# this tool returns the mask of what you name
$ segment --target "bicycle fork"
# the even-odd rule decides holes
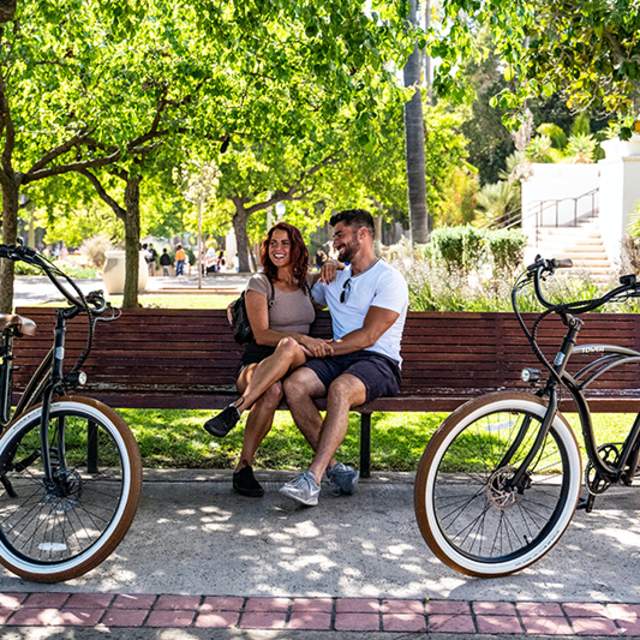
[[[64,349],[66,325],[66,315],[65,310],[59,310],[57,316],[54,337],[53,357],[50,383],[46,387],[43,394],[40,428],[40,444],[45,486],[49,492],[56,494],[60,493],[66,473],[66,461],[64,425],[64,420],[60,417],[57,422],[55,440],[57,444],[56,456],[57,462],[55,473],[51,462],[51,451],[49,443],[50,431],[50,408],[54,393],[62,384],[63,374]]]

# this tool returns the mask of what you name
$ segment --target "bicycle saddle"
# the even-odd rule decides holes
[[[0,331],[4,331],[10,328],[14,328],[15,335],[20,336],[31,336],[35,335],[37,326],[33,320],[16,314],[8,314],[0,313]]]

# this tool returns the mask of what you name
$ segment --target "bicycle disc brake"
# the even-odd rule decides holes
[[[495,507],[501,511],[507,509],[516,503],[518,494],[515,488],[510,486],[508,482],[513,476],[516,470],[513,466],[507,465],[506,466],[496,469],[491,475],[485,487],[485,495],[488,501]]]

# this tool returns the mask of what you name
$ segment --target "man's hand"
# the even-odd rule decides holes
[[[313,338],[309,336],[301,336],[299,343],[303,349],[313,357],[321,358],[333,355],[333,346],[325,340]]]
[[[320,282],[327,283],[327,284],[335,280],[336,276],[338,270],[344,270],[344,265],[332,259],[328,259],[328,260],[324,262],[321,268],[320,275]]]

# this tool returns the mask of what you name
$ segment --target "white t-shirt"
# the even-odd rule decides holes
[[[312,296],[317,303],[328,307],[331,315],[334,339],[340,339],[350,333],[363,327],[365,318],[371,306],[387,309],[397,312],[399,316],[391,327],[367,350],[379,353],[401,363],[400,344],[408,307],[408,285],[399,271],[380,259],[374,266],[356,276],[352,276],[350,266],[338,272],[335,280],[328,284],[317,282],[312,289]],[[345,301],[341,303],[340,298],[343,290]]]

